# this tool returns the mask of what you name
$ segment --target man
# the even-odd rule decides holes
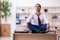
[[[40,9],[41,11],[41,6],[38,2],[35,6],[36,12],[32,13],[27,20],[27,22],[25,26],[25,27],[30,29],[32,32],[33,33],[40,33],[42,31],[49,31],[50,27],[49,25],[48,27],[49,23],[44,14],[42,13],[41,13]]]

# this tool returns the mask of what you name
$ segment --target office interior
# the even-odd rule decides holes
[[[0,9],[0,38],[2,40],[60,40],[60,0],[5,0],[0,0],[0,6],[1,4],[0,8],[1,8],[2,8],[2,9]],[[30,14],[34,12],[35,10],[35,4],[37,3],[41,4],[42,8],[41,6],[41,12],[45,14],[46,17],[50,23],[50,32],[43,34],[45,33],[30,33],[32,32],[28,33],[23,32],[26,31],[25,25],[26,21]],[[4,8],[1,6],[3,6],[2,3],[3,1],[6,2],[7,1],[7,2],[6,6],[8,4],[11,6],[8,6],[10,11],[9,11],[8,15],[9,14],[6,18],[4,15],[4,11],[1,10]],[[23,33],[20,33],[21,30]]]

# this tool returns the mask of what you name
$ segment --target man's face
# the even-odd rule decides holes
[[[39,5],[35,5],[35,7],[36,11],[40,11],[41,9],[41,7]]]

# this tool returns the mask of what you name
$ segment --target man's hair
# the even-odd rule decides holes
[[[40,7],[42,6],[38,3],[35,5],[38,5]]]

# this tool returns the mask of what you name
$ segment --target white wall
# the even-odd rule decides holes
[[[39,3],[43,6],[60,6],[59,3],[60,5],[60,0],[16,0],[16,6],[34,6],[34,4]]]
[[[16,17],[15,19],[16,15],[15,17],[16,13],[16,7],[25,6],[34,6],[34,4],[39,3],[43,6],[60,6],[60,0],[9,0],[12,4],[11,11],[12,15],[9,17],[7,22],[11,24],[11,33],[13,33],[16,27],[15,23],[16,21]],[[3,18],[2,23],[4,23],[4,19]]]

